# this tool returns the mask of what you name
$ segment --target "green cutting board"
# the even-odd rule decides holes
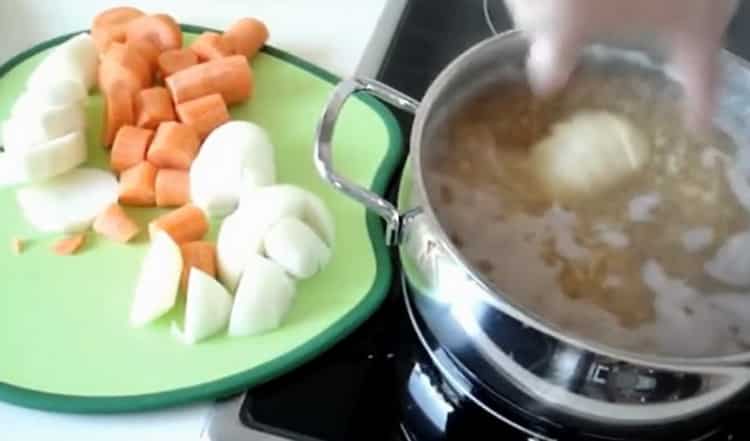
[[[117,244],[91,233],[81,253],[67,257],[56,256],[50,249],[57,237],[39,235],[24,219],[15,199],[15,188],[0,189],[0,399],[24,406],[64,412],[118,412],[144,410],[230,395],[287,372],[332,346],[370,316],[385,297],[393,274],[380,222],[362,207],[336,192],[316,174],[312,159],[315,128],[337,79],[317,67],[269,46],[251,61],[256,84],[253,100],[230,109],[233,118],[255,122],[268,130],[275,146],[279,182],[299,185],[319,195],[332,210],[336,223],[336,242],[331,264],[313,278],[300,282],[293,308],[280,328],[259,336],[232,338],[223,333],[194,346],[183,345],[170,335],[169,324],[183,312],[182,304],[162,319],[143,329],[129,328],[128,317],[134,283],[148,243],[144,234],[131,244]],[[350,100],[343,112],[335,134],[334,155],[339,171],[359,184],[382,194],[402,155],[401,137],[393,116],[381,105],[366,98]],[[32,48],[0,67],[0,121],[6,118],[16,97],[22,92],[27,77],[48,50],[71,36],[64,36]],[[90,166],[106,168],[107,154],[101,145],[102,99],[97,92],[88,99]],[[130,209],[142,225],[162,211],[154,209]],[[13,237],[23,238],[27,246],[21,255],[13,254],[10,244]],[[184,26],[186,44],[205,29]],[[209,239],[214,239],[218,225],[213,224]]]

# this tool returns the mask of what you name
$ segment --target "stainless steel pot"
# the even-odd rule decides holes
[[[447,67],[432,84],[421,103],[376,81],[358,78],[342,81],[335,90],[317,129],[316,164],[321,175],[337,189],[367,206],[385,220],[388,244],[399,248],[404,274],[417,313],[453,358],[479,381],[501,394],[508,382],[547,407],[582,421],[624,427],[666,424],[717,411],[742,396],[750,384],[749,353],[709,358],[690,358],[662,357],[629,352],[573,336],[547,323],[532,312],[517,305],[485,279],[452,244],[432,210],[422,174],[425,160],[432,152],[427,142],[441,115],[463,96],[490,81],[510,66],[522,71],[529,44],[521,33],[513,31],[485,40],[464,53]],[[338,175],[332,162],[331,141],[337,117],[348,98],[356,92],[366,92],[415,115],[410,144],[409,163],[402,178],[398,207]],[[722,58],[726,82],[717,121],[730,130],[735,138],[750,139],[750,130],[745,123],[750,96],[750,70],[744,61],[727,53]],[[607,46],[607,53],[626,58],[634,54],[630,49]],[[640,53],[656,69],[665,69],[657,54]]]

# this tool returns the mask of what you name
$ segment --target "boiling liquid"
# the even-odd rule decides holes
[[[674,356],[712,356],[740,352],[750,347],[750,303],[750,286],[738,286],[711,276],[706,269],[730,239],[750,228],[748,209],[741,204],[746,177],[734,169],[734,147],[728,136],[719,132],[700,140],[683,130],[682,109],[672,88],[655,89],[640,73],[612,76],[593,71],[580,73],[561,96],[542,102],[533,98],[529,90],[516,83],[498,83],[462,104],[442,125],[430,147],[438,150],[425,166],[425,178],[435,212],[456,246],[507,298],[543,320],[580,337],[626,349]],[[637,176],[602,196],[578,201],[554,201],[546,194],[531,171],[530,148],[548,134],[552,124],[582,109],[611,111],[630,119],[648,138],[652,149],[649,164]]]

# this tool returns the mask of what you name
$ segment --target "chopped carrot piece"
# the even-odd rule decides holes
[[[127,88],[114,88],[105,94],[105,99],[106,115],[104,135],[104,145],[107,147],[111,146],[117,133],[122,126],[127,125],[132,125],[134,122],[134,110],[132,94]]]
[[[103,236],[120,243],[127,243],[139,233],[140,229],[136,222],[131,218],[127,214],[119,204],[113,203],[96,217],[93,226],[93,230]]]
[[[14,254],[19,255],[22,253],[23,249],[23,245],[24,245],[22,240],[18,238],[12,238],[11,243],[11,248]]]
[[[124,171],[120,176],[119,189],[119,202],[125,205],[151,207],[155,205],[155,182],[158,169],[148,162],[144,161],[133,167]]]
[[[190,268],[195,268],[199,269],[212,277],[216,277],[216,248],[213,243],[205,241],[194,241],[185,243],[180,246],[183,260],[183,271],[181,275],[181,280],[180,285],[182,290],[186,290],[188,279]]]
[[[164,231],[168,233],[176,243],[183,243],[201,240],[207,232],[209,227],[208,221],[205,215],[201,209],[191,204],[187,204],[156,219],[149,224],[149,232],[152,236],[158,231]]]
[[[100,90],[104,94],[113,89],[123,89],[128,90],[132,95],[142,88],[142,81],[135,72],[117,63],[100,63],[97,73],[97,83]]]
[[[240,54],[214,60],[184,69],[173,74],[165,79],[166,84],[176,104],[215,93],[221,93],[225,101],[229,105],[243,101],[252,95],[253,81],[251,69],[246,58]]]
[[[165,78],[177,72],[192,66],[198,64],[198,58],[196,54],[188,48],[176,49],[166,51],[161,53],[158,59],[158,64],[159,72],[162,78]]]
[[[141,16],[129,22],[126,29],[126,35],[127,41],[138,41],[145,40],[154,44],[162,51],[179,48],[182,46],[182,33],[178,24],[171,16],[164,14],[154,14]]]
[[[139,89],[149,87],[153,82],[151,69],[148,62],[131,43],[112,43],[102,57],[99,74],[99,86],[104,91],[111,90],[120,76],[128,75],[126,73],[122,73],[118,66],[122,68],[138,81]],[[127,83],[132,83],[134,79],[127,79]]]
[[[150,147],[147,153],[147,160],[160,168],[169,168],[187,170],[190,166],[196,155],[200,146],[200,141],[194,129],[190,126],[175,122],[166,122],[159,125]]]
[[[269,37],[269,32],[267,26],[262,22],[254,18],[243,18],[234,23],[224,34],[226,40],[231,47],[234,53],[251,58],[264,46]]]
[[[54,252],[58,255],[63,256],[73,255],[84,245],[85,241],[85,234],[81,233],[64,238],[60,240],[54,244],[52,248]]]
[[[99,53],[103,53],[112,42],[125,42],[126,36],[126,27],[129,22],[145,14],[141,11],[132,7],[113,7],[105,10],[95,16],[92,23],[91,32],[92,37]]]
[[[155,187],[156,201],[157,207],[178,207],[190,202],[190,193],[189,172],[186,170],[162,169],[157,172]]]
[[[137,117],[137,126],[150,129],[156,129],[160,123],[168,121],[175,121],[176,118],[171,98],[167,89],[163,87],[155,87],[142,90],[136,95],[135,106]]]
[[[113,171],[119,173],[138,164],[143,161],[145,161],[147,149],[150,144],[154,134],[153,130],[144,129],[128,125],[124,125],[118,130],[113,143],[110,158],[110,164]]]
[[[158,59],[161,53],[161,51],[157,45],[147,40],[136,40],[128,43],[147,61],[152,76],[156,73],[158,66]]]
[[[199,61],[206,61],[225,57],[233,55],[233,51],[231,45],[223,37],[223,36],[215,32],[204,32],[191,44],[190,48],[198,57]]]
[[[216,93],[181,103],[176,106],[176,110],[179,117],[180,121],[194,128],[200,139],[204,139],[212,130],[230,120],[230,116],[225,102],[220,94]]]

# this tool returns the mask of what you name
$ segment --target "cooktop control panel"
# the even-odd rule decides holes
[[[584,382],[581,387],[581,393],[588,396],[611,402],[641,404],[653,403],[672,402],[693,397],[701,391],[704,379],[699,375],[670,372],[632,365],[607,359],[596,359],[589,364]]]

